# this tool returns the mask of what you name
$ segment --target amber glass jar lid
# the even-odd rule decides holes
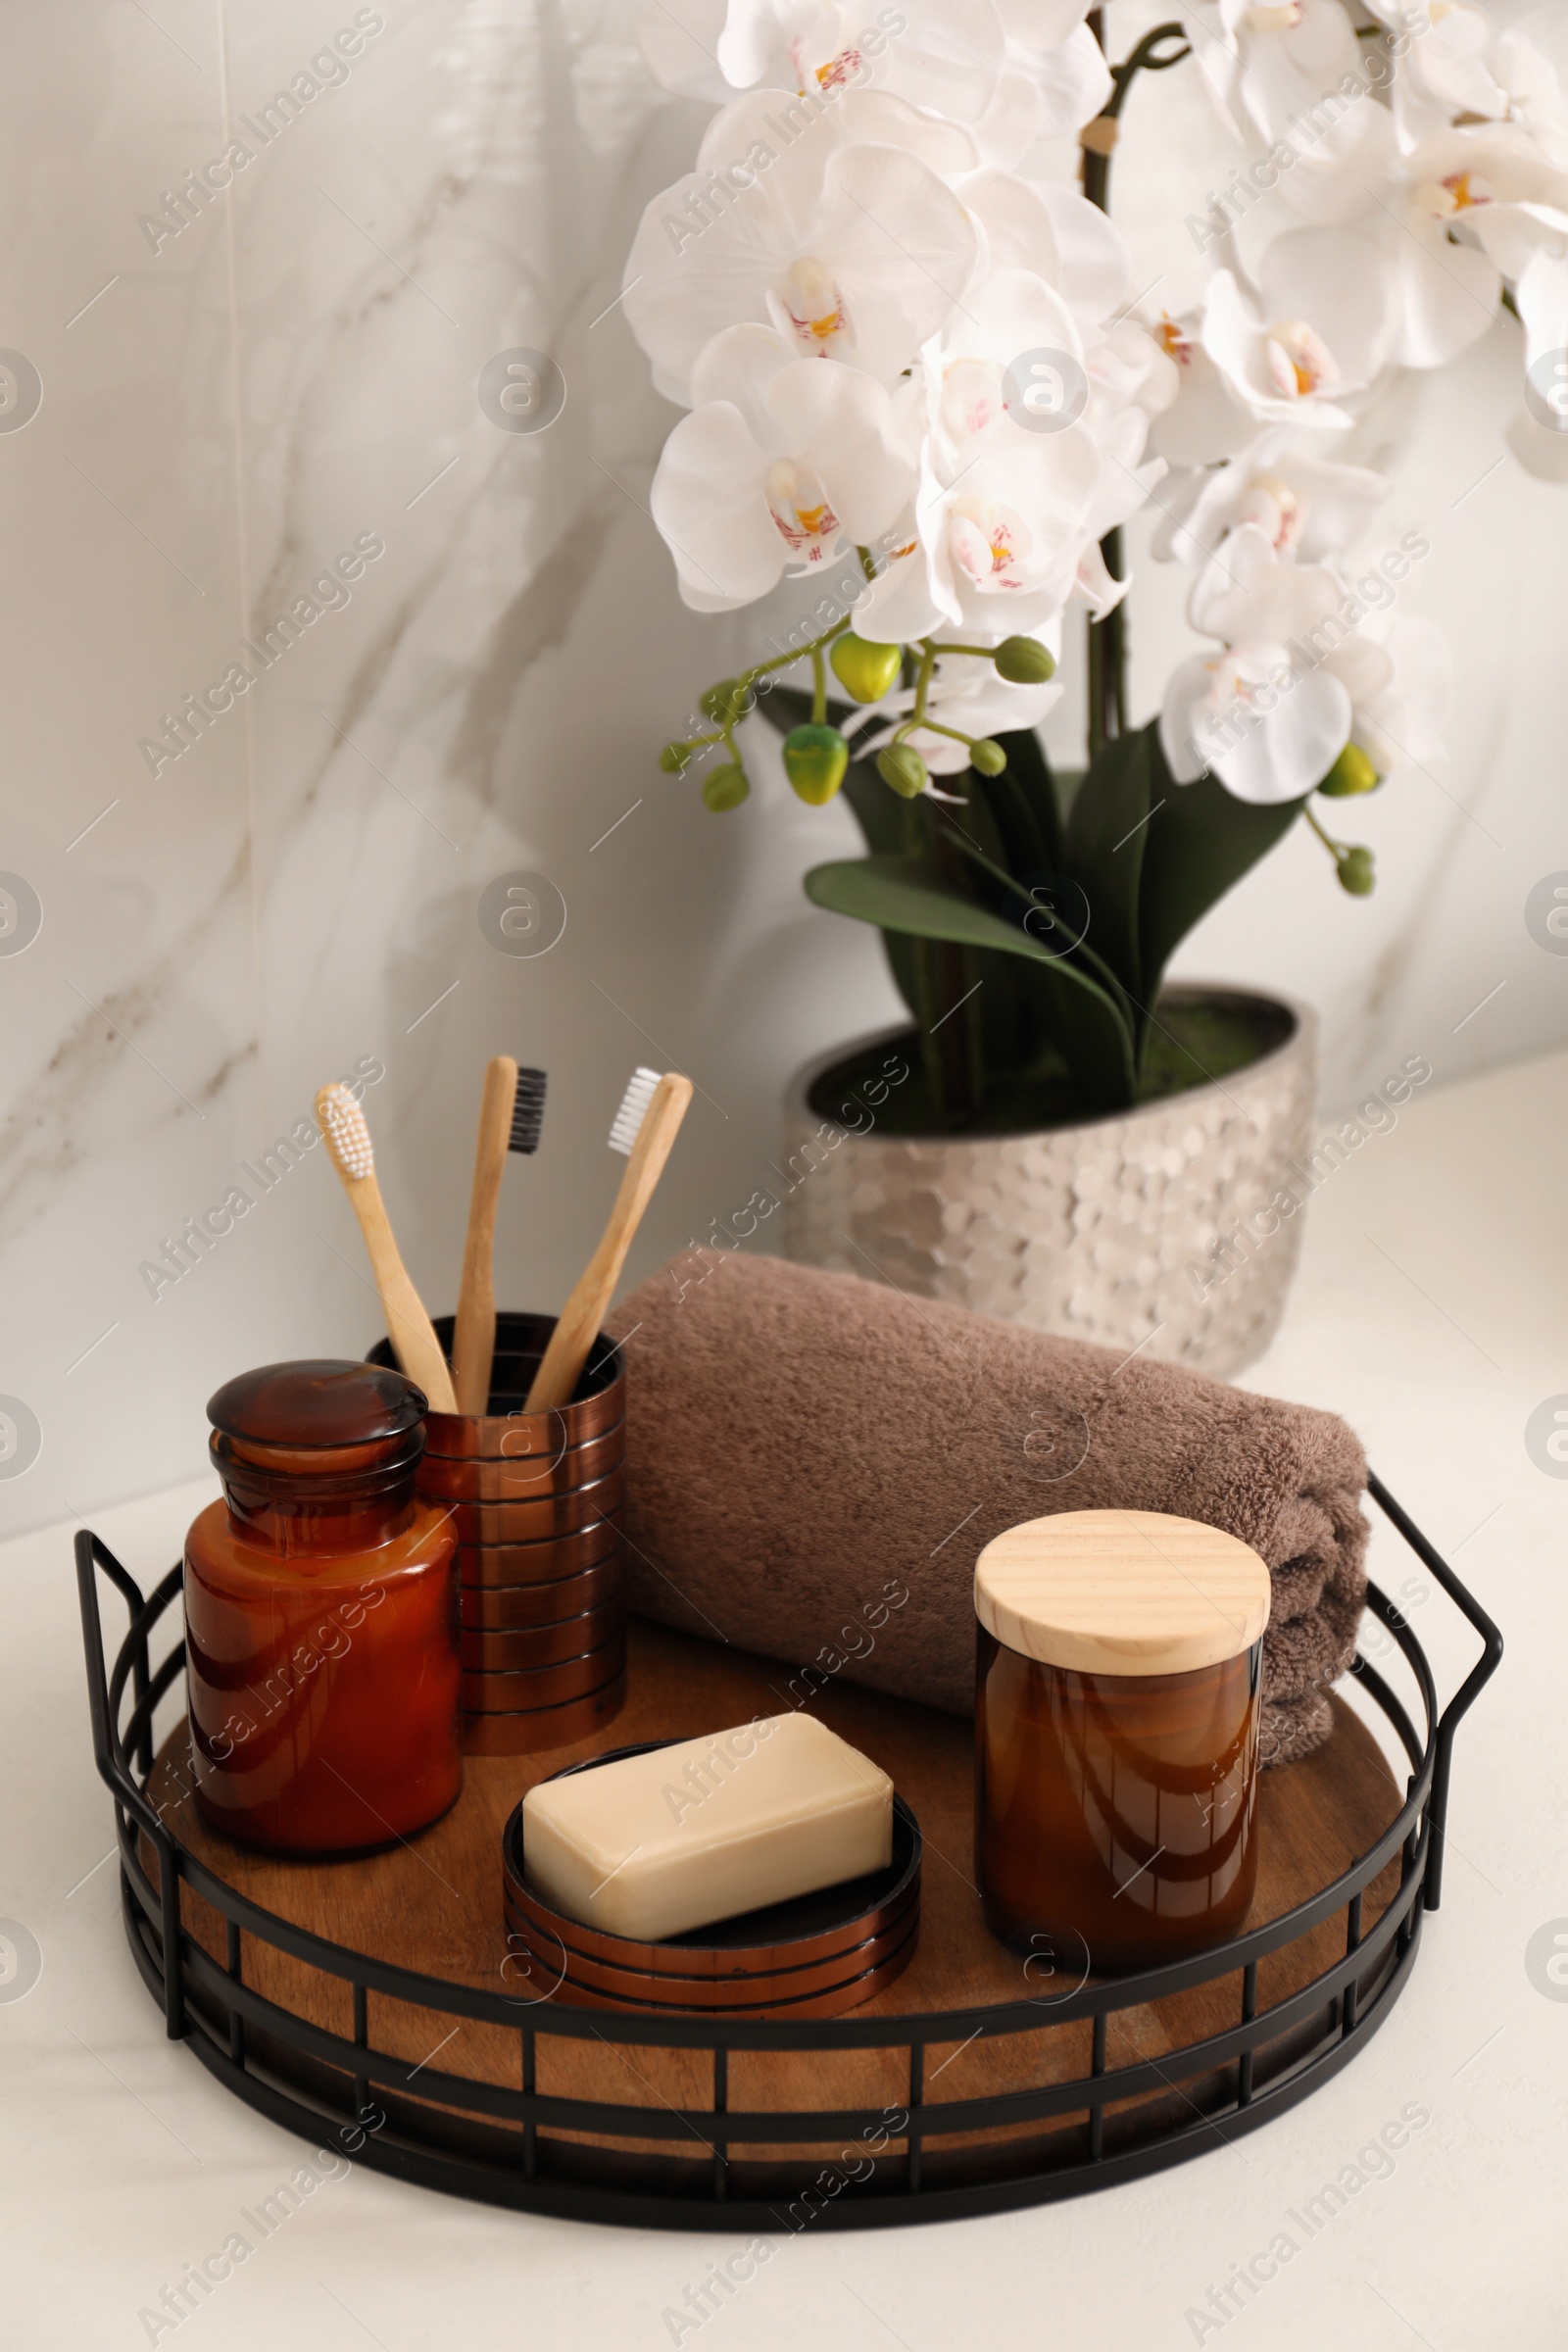
[[[215,1429],[230,1438],[256,1445],[294,1447],[340,1447],[397,1436],[417,1428],[427,1410],[424,1393],[399,1371],[351,1360],[324,1359],[278,1363],[247,1372],[226,1383],[211,1398],[206,1411]]]
[[[1154,1512],[1102,1510],[1063,1513],[1023,1523],[995,1538],[978,1555],[973,1598],[978,1621],[1005,1647],[1041,1662],[1089,1673],[1134,1676],[1173,1675],[1217,1664],[1249,1650],[1264,1632],[1270,1605],[1270,1570],[1259,1555],[1237,1538],[1194,1520]]]

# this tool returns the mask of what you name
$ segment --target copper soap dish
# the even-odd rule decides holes
[[[513,1810],[502,1836],[508,1943],[531,1983],[554,1986],[553,1997],[569,2005],[715,2012],[758,2019],[836,2015],[859,2005],[897,1979],[914,1954],[919,1931],[922,1839],[916,1817],[905,1801],[895,1794],[892,1860],[885,1869],[663,1941],[648,1943],[607,1934],[556,1912],[526,1882],[521,1804]],[[651,1740],[597,1756],[566,1768],[573,1774],[672,1743]]]

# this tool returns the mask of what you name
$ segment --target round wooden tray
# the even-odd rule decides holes
[[[501,1878],[501,1834],[528,1787],[604,1748],[698,1735],[787,1706],[786,1667],[634,1621],[623,1713],[568,1745],[525,1756],[468,1755],[460,1802],[415,1841],[358,1861],[298,1863],[240,1848],[204,1826],[192,1803],[184,1724],[152,1756],[151,1714],[180,1673],[177,1566],[148,1598],[95,1536],[76,1539],[95,1756],[116,1799],[125,1921],[132,1953],[169,2025],[220,2081],[267,2115],[399,2177],[514,2207],[646,2226],[789,2230],[956,2217],[1078,2193],[1200,2154],[1286,2110],[1351,2058],[1403,1989],[1441,1886],[1442,1822],[1454,1728],[1500,1657],[1500,1636],[1446,1566],[1375,1482],[1372,1494],[1485,1641],[1485,1655],[1440,1717],[1432,1672],[1408,1623],[1375,1586],[1368,1604],[1403,1652],[1419,1690],[1424,1733],[1369,1662],[1355,1671],[1410,1760],[1402,1792],[1367,1724],[1336,1698],[1332,1737],[1313,1758],[1261,1777],[1257,1897],[1242,1935],[1213,1952],[1130,1979],[1082,1981],[1053,1953],[1013,1954],[986,1931],[972,1875],[972,1725],[843,1685],[819,1692],[812,1711],[887,1770],[920,1821],[924,1852],[921,1934],[908,1968],[847,2016],[770,2021],[563,2005],[510,1939]],[[125,1597],[132,1623],[110,1672],[99,1618],[99,1570]],[[155,1668],[149,1639],[167,1610],[176,1642]]]
[[[502,1888],[502,1834],[527,1788],[605,1746],[692,1737],[784,1707],[783,1670],[768,1660],[630,1620],[626,1701],[612,1729],[543,1754],[466,1758],[464,1793],[450,1813],[409,1846],[345,1863],[298,1863],[244,1849],[206,1827],[189,1796],[189,1750],[183,1725],[165,1745],[147,1789],[182,1845],[225,1884],[267,1910],[339,1945],[458,1985],[527,1995],[559,1975],[511,1940]],[[981,1915],[972,1863],[972,1726],[962,1720],[846,1687],[823,1691],[811,1710],[890,1774],[921,1823],[925,1853],[920,1939],[909,1965],[853,2018],[974,2009],[1051,1994],[1050,1961],[1030,1966],[990,1935]],[[1372,1735],[1348,1707],[1336,1700],[1334,1736],[1315,1757],[1260,1778],[1258,1888],[1249,1928],[1277,1919],[1366,1853],[1397,1814],[1401,1794]],[[802,2051],[736,2052],[728,2063],[730,2103],[752,2109],[873,2104],[902,2111],[909,2088],[904,2051]],[[711,2062],[705,2052],[629,2046],[639,2028],[621,2026],[628,2047],[538,2037],[537,2087],[561,2097],[707,2105]],[[1046,2056],[1057,2081],[1086,2070],[1092,2031],[1087,2020],[1050,2052],[1027,2046],[1048,2036],[980,2037],[965,2048],[933,2042],[925,2061],[932,2101],[968,2100],[1039,2084]],[[1233,2027],[1243,2007],[1239,1970],[1155,2004],[1117,2011],[1108,2022],[1105,2066],[1157,2061]],[[288,2013],[343,2035],[353,2032],[350,1987],[244,1934],[240,1959],[245,1984]],[[1283,2001],[1345,1954],[1343,1915],[1294,1941],[1259,1967],[1258,2007]],[[455,2021],[370,1993],[368,2026],[374,2046],[411,2066],[427,2064]],[[441,2071],[514,2089],[518,2080],[517,2034],[466,2022],[440,2051]],[[225,1957],[224,1921],[187,1886],[186,1924],[217,1961]],[[1396,1859],[1369,1887],[1360,1924],[1369,1935],[1400,1883]],[[1174,2106],[1213,2096],[1216,2085],[1187,2082],[1167,2094]],[[1279,2058],[1294,2063],[1318,2019]]]
[[[299,1863],[250,1849],[208,1828],[190,1798],[190,1747],[183,1723],[166,1743],[147,1788],[183,1847],[251,1902],[358,1952],[490,1992],[517,1984],[501,1893],[501,1836],[526,1790],[605,1747],[634,1747],[644,1740],[686,1740],[754,1716],[785,1713],[785,1670],[766,1658],[629,1618],[624,1704],[611,1731],[528,1757],[466,1757],[460,1801],[412,1844],[346,1863]],[[810,1711],[884,1770],[917,1817],[924,1839],[919,1948],[904,1975],[873,2002],[876,2013],[969,2008],[1042,1993],[1042,1980],[985,1927],[973,1873],[973,1727],[963,1719],[845,1686],[821,1692]],[[1402,1798],[1367,1726],[1338,1699],[1333,1739],[1306,1762],[1262,1775],[1257,1800],[1257,1890],[1248,1927],[1279,1918],[1375,1845]],[[1120,2013],[1145,2057],[1235,2021],[1234,1985],[1223,1981],[1182,1994],[1179,2015],[1164,2021]],[[343,1988],[261,1946],[243,1977],[285,2008],[328,2026],[343,2008]],[[1000,2046],[956,2061],[942,2074],[945,2093],[1001,2085],[1008,2055]],[[1342,1923],[1290,1953],[1295,1984],[1346,1947]],[[1399,1879],[1394,1862],[1362,1911],[1365,1935]],[[816,2060],[767,2060],[807,2093]],[[578,2046],[564,2055],[600,2081],[603,2054]],[[384,2045],[422,2059],[416,2027]],[[517,2047],[500,2053],[499,2082],[517,2081]],[[209,1951],[224,1952],[220,1918],[208,1917]],[[483,2033],[463,2028],[475,2066]],[[452,2050],[443,2062],[466,2072]]]

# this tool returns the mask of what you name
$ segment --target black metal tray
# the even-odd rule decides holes
[[[183,1843],[147,1793],[154,1712],[184,1665],[180,1639],[154,1668],[149,1641],[180,1593],[179,1566],[145,1595],[95,1534],[80,1532],[75,1546],[95,1761],[115,1799],[123,1917],[132,1953],[167,2026],[235,2094],[284,2126],[397,2177],[513,2208],[641,2227],[728,2228],[755,2233],[924,2222],[1026,2206],[1136,2178],[1200,2154],[1282,2113],[1346,2065],[1387,2016],[1415,1966],[1424,1915],[1439,1908],[1453,1733],[1502,1655],[1498,1629],[1375,1477],[1370,1494],[1483,1641],[1483,1654],[1441,1714],[1429,1662],[1406,1619],[1375,1585],[1367,1605],[1403,1652],[1421,1695],[1422,1732],[1376,1668],[1359,1655],[1352,1670],[1409,1759],[1406,1798],[1366,1852],[1305,1901],[1201,1957],[1054,1994],[940,2011],[774,2022],[561,2007],[412,1971],[315,1935],[243,1895]],[[897,2068],[898,2104],[730,2106],[731,2058],[854,2052]],[[974,2098],[928,2097],[927,2049],[996,2037],[1062,2036],[1088,2028],[1088,2071]],[[369,2042],[369,1994],[515,2037],[515,2085],[411,2064]],[[540,2088],[539,2053],[567,2054],[591,2040],[643,2058],[662,2050],[709,2062],[706,2098],[643,2103]],[[1228,1977],[1237,1980],[1232,2023],[1152,2057],[1107,2066],[1107,2026],[1126,2011],[1200,1991],[1214,1999]],[[352,2036],[279,2007],[243,1979],[242,1936],[351,1989]],[[1280,1999],[1259,2001],[1259,1975],[1339,1915],[1346,1919],[1343,1954]],[[122,1593],[131,1619],[111,1670],[105,1664],[98,1571]],[[218,1961],[181,1917],[181,1884],[223,1921],[227,1963]],[[1363,1933],[1363,1894],[1396,1859],[1399,1886]]]

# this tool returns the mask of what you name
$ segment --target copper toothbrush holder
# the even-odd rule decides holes
[[[621,1350],[603,1334],[596,1339],[574,1396],[564,1407],[529,1415],[526,1396],[556,1322],[551,1316],[499,1312],[488,1413],[479,1417],[429,1412],[417,1492],[451,1509],[456,1524],[463,1660],[463,1745],[468,1753],[526,1754],[566,1744],[608,1726],[623,1703],[625,1659],[624,1565],[617,1518],[623,1492],[625,1373]],[[450,1357],[454,1318],[440,1317],[433,1327]],[[396,1362],[384,1338],[369,1352],[372,1363]]]

